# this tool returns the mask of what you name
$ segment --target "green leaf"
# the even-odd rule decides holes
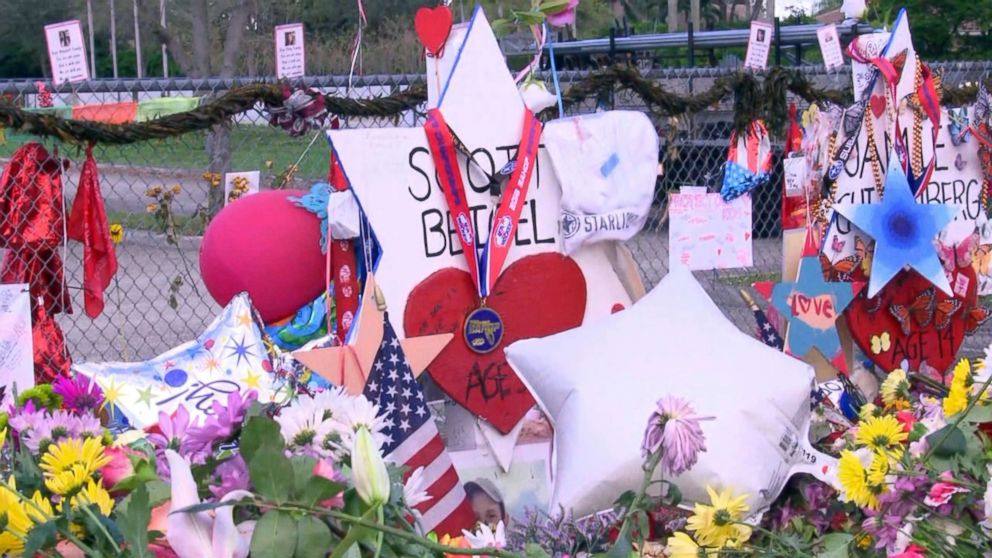
[[[27,556],[33,556],[43,549],[52,548],[56,545],[57,541],[56,537],[57,531],[57,527],[55,521],[49,521],[35,527],[29,531],[25,543],[24,550],[22,555]]]
[[[118,505],[115,515],[116,521],[130,550],[130,555],[139,558],[149,558],[154,555],[148,549],[149,540],[148,535],[148,526],[151,515],[151,509],[148,492],[143,484],[138,486]]]
[[[290,459],[293,470],[294,480],[293,497],[294,501],[299,501],[306,497],[306,487],[308,479],[314,476],[313,470],[317,462],[315,458],[304,456],[294,456]]]
[[[853,535],[845,533],[830,533],[822,537],[821,542],[823,548],[817,556],[817,558],[849,558],[849,547],[854,538]]]
[[[274,510],[266,513],[257,522],[253,533],[250,548],[250,555],[254,558],[282,558],[295,555],[298,533],[297,523],[289,513]]]
[[[170,513],[197,513],[211,510],[223,507],[233,506],[237,504],[239,500],[230,500],[226,501],[208,501],[199,503],[177,510],[171,510]]]
[[[171,486],[160,480],[156,480],[146,484],[145,487],[149,495],[149,503],[152,508],[159,506],[171,498]]]
[[[311,476],[307,480],[303,496],[299,499],[307,506],[313,506],[322,501],[332,498],[345,490],[346,486],[342,484],[331,481],[323,477],[317,476]]]
[[[539,545],[535,543],[527,543],[524,550],[524,556],[527,558],[550,558],[550,555]]]
[[[369,530],[356,524],[352,524],[344,539],[336,546],[333,553],[330,558],[344,558],[351,549]],[[378,506],[373,506],[367,510],[361,518],[362,520],[369,521],[373,519],[378,509]]]
[[[111,492],[131,492],[141,485],[159,479],[155,466],[149,461],[143,459],[138,461],[134,468],[134,474],[118,482],[111,490]]]
[[[277,446],[280,451],[284,448],[284,443],[279,426],[275,421],[266,417],[252,417],[248,421],[242,431],[239,448],[245,462],[249,465],[254,458],[255,453],[263,446]]]
[[[323,558],[327,554],[331,544],[331,533],[329,527],[321,520],[313,516],[303,516],[298,520],[297,531],[297,537],[295,557],[300,558]]]
[[[927,444],[933,449],[933,455],[940,457],[950,457],[964,452],[966,448],[966,441],[963,433],[951,423],[926,437]]]
[[[291,500],[294,486],[294,472],[292,463],[285,456],[282,449],[277,449],[271,446],[265,446],[256,452],[249,464],[249,470],[250,478],[257,493],[265,498],[281,503]]]
[[[681,492],[679,488],[673,483],[668,483],[669,488],[667,494],[670,501],[668,505],[674,506],[678,506],[681,502],[683,497]]]
[[[538,10],[545,14],[552,14],[560,12],[569,6],[569,0],[546,0],[539,5]]]
[[[963,420],[964,422],[979,423],[992,422],[992,405],[986,405],[976,404],[966,415]]]
[[[545,18],[544,12],[536,11],[518,11],[514,10],[512,13],[519,25],[536,25],[544,22]]]
[[[625,534],[618,538],[606,555],[607,558],[629,558],[634,549],[628,535]]]

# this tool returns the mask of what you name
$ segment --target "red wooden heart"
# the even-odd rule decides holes
[[[452,26],[452,14],[448,6],[442,4],[433,8],[427,7],[422,7],[418,9],[415,15],[414,27],[417,35],[431,57],[440,57]]]
[[[486,304],[501,316],[504,326],[503,338],[494,351],[479,355],[469,348],[462,333],[466,315],[479,306],[475,287],[469,273],[449,267],[435,272],[413,289],[408,299],[404,316],[404,327],[407,337],[454,332],[455,337],[430,365],[428,372],[436,384],[454,400],[477,416],[482,417],[504,434],[510,431],[536,402],[506,361],[504,348],[519,339],[542,337],[581,325],[586,307],[586,282],[581,270],[571,258],[554,253],[524,257],[503,270]]]
[[[911,370],[919,371],[923,361],[943,375],[952,366],[966,333],[965,320],[977,301],[977,281],[974,269],[969,266],[956,269],[950,280],[951,286],[959,285],[962,294],[952,298],[934,287],[934,319],[924,326],[910,317],[910,333],[906,335],[892,311],[892,304],[909,308],[932,284],[914,271],[902,271],[873,298],[869,300],[863,291],[844,312],[852,337],[865,355],[886,372],[899,368],[906,359]],[[956,304],[954,300],[960,302],[960,306],[950,314],[949,324],[944,329],[938,329],[936,316],[941,312],[940,308],[948,309]]]
[[[875,115],[876,119],[881,117],[884,112],[886,108],[886,100],[884,96],[880,95],[874,95],[870,97],[869,103],[873,114]]]

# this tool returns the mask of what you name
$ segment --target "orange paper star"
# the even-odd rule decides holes
[[[368,274],[355,331],[350,342],[343,346],[293,352],[294,358],[331,383],[344,386],[348,393],[357,395],[362,393],[383,337],[384,308],[377,299],[373,276]],[[453,338],[454,334],[449,333],[402,339],[400,344],[415,377],[419,376]]]

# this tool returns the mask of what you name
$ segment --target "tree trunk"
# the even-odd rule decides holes
[[[210,54],[209,21],[207,6],[207,0],[192,0],[190,9],[191,13],[192,48],[192,65],[190,77],[209,77],[211,73]]]

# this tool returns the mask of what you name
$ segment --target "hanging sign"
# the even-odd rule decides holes
[[[757,21],[751,21],[750,33],[747,52],[745,59],[745,68],[757,70],[762,70],[766,69],[774,27],[769,23]]]
[[[83,34],[79,20],[72,20],[44,26],[45,34],[53,80],[56,85],[66,82],[73,83],[90,79]]]
[[[728,203],[717,193],[707,193],[705,189],[683,188],[681,193],[670,195],[669,210],[670,223],[669,230],[669,266],[684,265],[693,270],[719,269],[749,267],[753,263],[752,240],[752,200],[748,193]]]
[[[301,22],[291,24],[275,26],[276,78],[293,78],[305,76],[304,26]]]
[[[817,30],[817,35],[822,57],[827,70],[831,70],[844,66],[844,61],[838,33],[835,24],[829,24]]]

